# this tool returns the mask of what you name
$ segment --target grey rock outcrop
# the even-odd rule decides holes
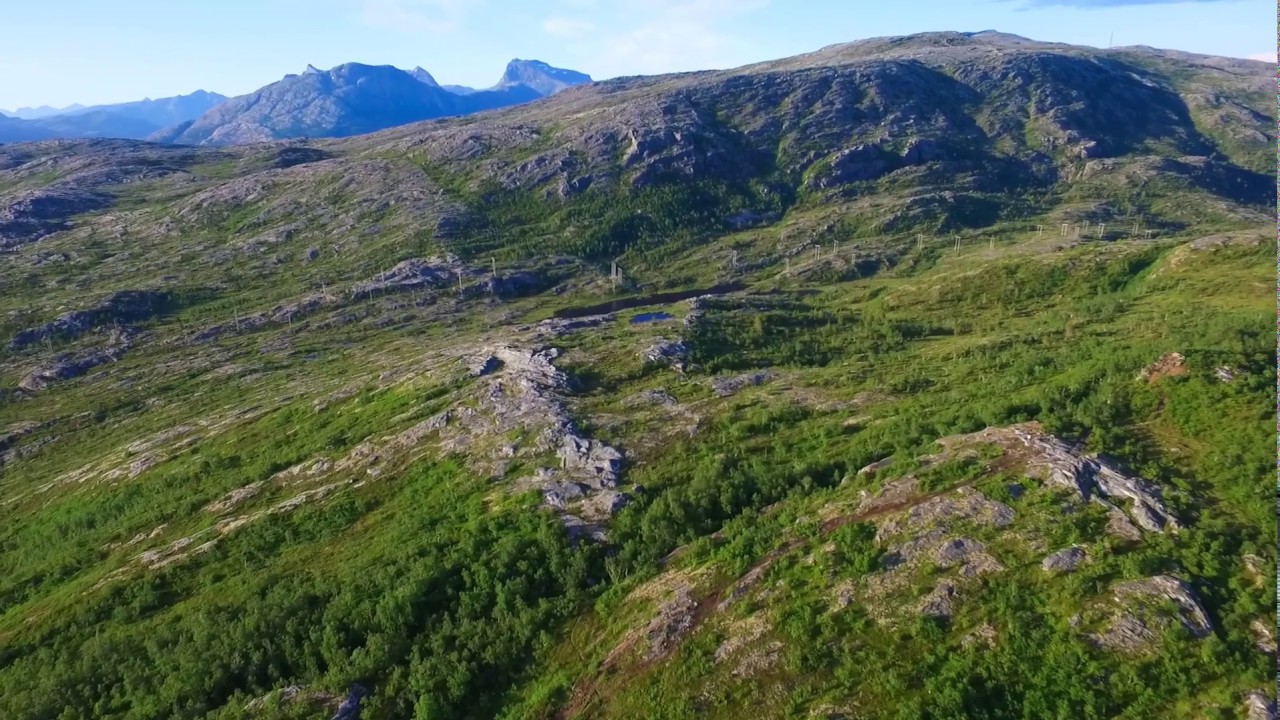
[[[1107,533],[1124,540],[1135,541],[1141,540],[1142,532],[1121,509],[1114,507],[1108,510],[1108,521],[1106,527]]]
[[[1119,609],[1106,630],[1090,637],[1101,647],[1115,651],[1134,652],[1145,649],[1159,637],[1159,629],[1170,621],[1158,613],[1159,605],[1170,602],[1176,610],[1176,619],[1194,638],[1204,638],[1214,631],[1208,615],[1191,586],[1179,579],[1166,575],[1122,583],[1113,588],[1113,597]]]
[[[125,324],[149,318],[161,311],[170,298],[169,293],[147,290],[128,290],[114,293],[100,303],[89,309],[69,311],[60,315],[49,323],[17,333],[9,344],[11,348],[18,349],[53,338],[74,339],[99,326],[111,323]]]
[[[825,189],[849,183],[875,179],[894,169],[899,158],[886,150],[878,144],[859,144],[840,151],[831,158],[829,170],[825,173],[815,175],[810,184],[816,188]]]
[[[1062,573],[1073,572],[1084,562],[1087,556],[1085,549],[1076,545],[1058,551],[1048,556],[1042,561],[1041,566],[1045,572]]]
[[[71,353],[62,353],[49,362],[31,370],[18,383],[18,389],[31,393],[46,389],[51,384],[76,378],[101,365],[117,361],[129,348],[131,344],[129,334],[122,332],[113,332],[105,346]]]
[[[0,202],[0,248],[14,247],[39,240],[45,236],[68,228],[70,217],[107,207],[112,202],[106,194],[64,184],[34,190],[7,194]]]
[[[678,370],[683,370],[689,354],[689,349],[682,340],[672,340],[660,339],[640,354],[645,362],[656,365],[673,367]]]
[[[550,340],[582,330],[597,328],[616,320],[616,314],[610,313],[608,314],[594,315],[578,318],[550,318],[539,323],[534,329],[536,336],[543,340]]]
[[[991,429],[974,435],[979,438],[986,436],[992,439],[1012,437],[1033,453],[1027,464],[1046,470],[1049,483],[1073,489],[1082,500],[1100,502],[1109,507],[1116,507],[1116,501],[1127,500],[1130,506],[1129,516],[1144,530],[1155,532],[1178,529],[1182,526],[1167,508],[1159,488],[1140,478],[1126,474],[1103,458],[1086,456],[1061,440],[1043,432],[1037,423],[1027,423],[1007,428]]]
[[[484,282],[485,291],[489,294],[501,298],[520,297],[537,293],[546,289],[550,283],[549,277],[541,273],[532,271],[510,271],[502,274],[491,274]]]
[[[714,393],[719,397],[728,397],[746,388],[763,384],[774,378],[774,374],[767,372],[756,372],[741,375],[726,377],[716,377],[711,380],[711,386]]]
[[[625,507],[630,501],[630,495],[612,490],[603,490],[593,495],[582,503],[582,513],[589,520],[600,522],[607,520],[612,517]]]
[[[502,459],[498,466],[505,466],[506,458],[525,458],[531,461],[544,461],[547,455],[555,455],[559,467],[542,467],[514,482],[517,489],[539,491],[545,505],[559,511],[567,529],[575,537],[603,537],[602,524],[626,504],[630,497],[618,489],[624,464],[624,453],[606,443],[585,435],[570,416],[566,401],[576,384],[573,378],[553,365],[560,352],[554,347],[531,349],[504,345],[484,349],[468,359],[470,376],[477,379],[478,404],[474,407],[462,406],[451,412],[439,430],[445,451],[462,450],[474,442],[501,443],[499,447],[482,454]],[[506,471],[496,466],[490,472],[499,477]]]
[[[1275,626],[1274,617],[1268,620],[1258,619],[1253,620],[1250,625],[1250,629],[1254,637],[1255,645],[1261,653],[1275,655],[1277,652],[1277,642],[1275,632]]]
[[[949,618],[954,614],[953,600],[956,595],[956,585],[949,581],[943,580],[922,600],[918,608],[919,613],[926,616],[942,618]]]
[[[688,586],[682,585],[676,589],[672,596],[658,608],[658,612],[646,628],[646,636],[648,644],[647,659],[653,660],[666,656],[694,628],[697,605]]]
[[[340,701],[340,697],[326,691],[310,689],[302,685],[291,685],[250,701],[244,707],[245,711],[258,712],[267,709],[269,703],[285,707],[298,706],[309,706],[313,709],[326,711],[337,707]]]
[[[933,559],[937,566],[944,569],[958,567],[960,577],[973,577],[984,574],[1004,570],[1003,566],[986,552],[985,546],[979,542],[965,538],[951,538],[934,548]]]
[[[1246,693],[1244,700],[1244,707],[1246,715],[1246,720],[1277,720],[1277,705],[1276,698],[1263,691],[1256,690]]]
[[[469,375],[472,377],[480,377],[491,374],[502,367],[501,361],[495,356],[488,354],[484,354],[471,364]]]
[[[627,399],[628,406],[646,405],[669,406],[673,406],[677,404],[677,399],[664,389],[658,388],[643,391]]]
[[[413,258],[399,262],[391,268],[374,277],[352,285],[350,293],[353,298],[376,293],[399,292],[427,288],[437,288],[448,287],[457,283],[458,273],[462,268],[459,264],[436,258]]]
[[[616,486],[623,457],[616,449],[597,441],[583,438],[573,433],[565,433],[556,455],[561,461],[562,467],[575,475],[586,476],[598,487],[610,488]]]
[[[330,720],[359,720],[361,713],[361,702],[367,693],[363,686],[356,684],[351,687],[346,698],[340,704]]]

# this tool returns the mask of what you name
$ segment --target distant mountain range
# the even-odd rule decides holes
[[[26,107],[19,108],[13,111],[0,110],[0,115],[28,120],[38,119],[72,112],[86,108],[79,104],[73,104],[63,108],[55,108],[45,105],[34,108]]]
[[[188,95],[112,105],[24,108],[0,114],[0,144],[57,138],[109,137],[194,145],[229,145],[298,137],[340,137],[371,132],[418,121],[467,114],[528,102],[592,80],[590,76],[534,60],[512,60],[495,86],[484,89],[439,84],[428,71],[418,66],[408,72],[394,67],[348,63],[323,71],[309,64],[301,74],[291,74],[250,94],[231,98],[202,90]]]
[[[199,116],[228,98],[223,95],[200,90],[187,95],[123,103],[85,107],[79,104],[59,109],[44,106],[37,108],[22,108],[0,118],[0,142],[13,142],[57,138],[87,138],[96,137],[142,139],[162,128],[186,121]]]
[[[340,137],[361,134],[419,121],[467,114],[533,101],[575,85],[591,82],[590,75],[554,67],[540,61],[512,59],[497,84],[487,89],[440,85],[430,73],[419,66],[408,72],[394,67],[347,63],[323,72],[309,64],[301,74],[292,74],[253,93],[228,100],[200,116],[149,136],[152,141],[191,145],[230,145],[298,137]]]

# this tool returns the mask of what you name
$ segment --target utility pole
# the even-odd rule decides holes
[[[1099,224],[1098,237],[1100,239],[1104,239],[1105,235],[1105,230],[1106,226],[1104,222]]]
[[[1037,225],[1037,238],[1041,238],[1043,231],[1043,225]]]
[[[496,258],[491,257],[491,274],[496,277]]]
[[[923,246],[923,235],[917,233],[917,250],[921,250]]]

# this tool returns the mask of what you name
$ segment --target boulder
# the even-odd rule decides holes
[[[1251,631],[1254,635],[1255,645],[1259,650],[1265,654],[1275,655],[1277,652],[1277,643],[1274,629],[1275,627],[1274,618],[1269,618],[1268,620],[1258,619],[1253,620],[1250,626]]]
[[[582,499],[585,495],[583,487],[577,483],[562,481],[550,481],[542,485],[542,490],[544,501],[548,506],[562,510],[567,508],[572,503]]]
[[[1144,579],[1122,583],[1113,588],[1113,597],[1119,608],[1108,629],[1091,637],[1096,644],[1107,649],[1130,652],[1143,650],[1159,637],[1158,628],[1166,625],[1171,621],[1154,610],[1169,602],[1176,609],[1176,620],[1195,638],[1208,637],[1213,631],[1213,626],[1198,597],[1190,585],[1167,574]]]
[[[1055,437],[1043,433],[1035,423],[1030,423],[998,431],[1002,433],[1010,432],[1035,455],[1029,459],[1029,464],[1047,469],[1049,482],[1072,489],[1085,501],[1097,500],[1113,508],[1116,500],[1128,500],[1132,505],[1131,517],[1143,529],[1153,532],[1177,529],[1181,526],[1165,506],[1160,489],[1140,478],[1126,474],[1110,462],[1102,458],[1085,456],[1072,446]]]
[[[716,377],[711,380],[711,388],[718,397],[728,397],[747,387],[762,385],[774,377],[770,372],[756,372],[730,377]]]
[[[689,354],[689,349],[682,340],[672,340],[660,339],[640,353],[644,361],[650,364],[673,367],[679,370],[683,370]]]
[[[600,442],[569,434],[564,437],[561,445],[557,451],[557,457],[561,460],[563,469],[580,472],[593,479],[602,487],[612,487],[616,485],[623,457],[619,451]]]
[[[611,518],[628,504],[630,498],[627,494],[611,490],[604,490],[585,500],[582,505],[582,512],[588,519],[605,520]]]
[[[952,601],[956,594],[956,587],[952,582],[943,580],[922,600],[918,608],[919,613],[925,616],[943,618],[950,618],[954,612]]]
[[[1246,693],[1244,700],[1244,706],[1247,720],[1277,720],[1277,704],[1275,698],[1266,692],[1257,690]]]
[[[962,577],[972,577],[993,572],[998,572],[1004,569],[1002,565],[986,551],[982,543],[965,538],[953,538],[943,542],[934,550],[933,557],[934,561],[939,568],[959,567],[959,572]]]
[[[331,720],[359,720],[361,712],[361,702],[367,692],[360,684],[356,684],[351,687],[347,696],[338,707]]]
[[[1171,352],[1162,356],[1155,362],[1143,369],[1137,379],[1154,383],[1162,378],[1182,376],[1187,373],[1185,358],[1181,353]]]
[[[1058,551],[1044,558],[1041,564],[1042,571],[1056,573],[1070,573],[1077,569],[1085,560],[1087,556],[1086,552],[1082,547],[1072,546]]]

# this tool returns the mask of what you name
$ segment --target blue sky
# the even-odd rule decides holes
[[[1268,0],[852,0],[322,0],[14,0],[0,14],[0,107],[106,103],[172,95],[203,89],[234,95],[249,92],[309,63],[324,69],[347,61],[427,68],[442,82],[486,87],[496,81],[509,58],[534,58],[589,73],[596,78],[727,67],[814,50],[825,45],[869,37],[939,30],[999,30],[1038,39],[1106,47],[1113,32],[1115,45],[1140,44],[1199,52],[1274,60],[1276,14]]]

